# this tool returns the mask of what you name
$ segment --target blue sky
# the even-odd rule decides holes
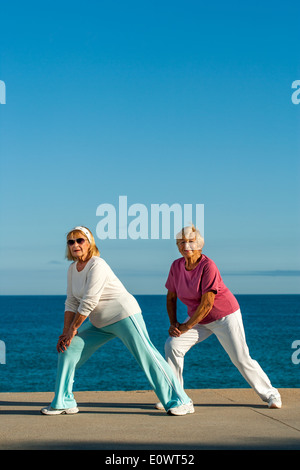
[[[66,232],[78,224],[86,225],[95,233],[99,219],[95,213],[100,204],[109,203],[118,208],[119,196],[126,195],[129,206],[139,202],[150,210],[151,204],[205,204],[205,253],[216,262],[228,287],[235,293],[300,293],[300,201],[299,126],[300,106],[292,103],[292,81],[300,79],[299,54],[299,1],[280,2],[128,1],[100,1],[7,2],[1,6],[1,38],[0,79],[6,83],[6,105],[0,105],[1,197],[0,216],[2,232],[1,255],[1,294],[65,294],[68,263],[64,258]],[[173,240],[96,240],[103,257],[133,294],[165,293],[164,283],[171,263],[178,255]]]

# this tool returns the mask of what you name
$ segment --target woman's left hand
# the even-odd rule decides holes
[[[187,332],[188,330],[189,332],[189,329],[186,324],[187,323],[184,323],[180,324],[178,328],[182,334]]]

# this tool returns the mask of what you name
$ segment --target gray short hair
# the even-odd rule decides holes
[[[204,239],[201,235],[200,231],[192,224],[191,225],[183,228],[177,233],[176,237],[176,241],[178,244],[178,240],[185,239],[190,239],[196,237],[197,249],[201,251],[204,245]]]

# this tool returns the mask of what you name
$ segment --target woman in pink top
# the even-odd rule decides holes
[[[170,321],[169,336],[165,345],[166,359],[174,370],[181,384],[183,385],[183,374],[184,356],[191,347],[207,338],[214,333],[234,364],[248,383],[262,399],[268,403],[269,408],[281,408],[281,399],[278,390],[273,388],[267,376],[256,361],[250,357],[245,335],[240,309],[237,300],[224,283],[217,267],[214,262],[201,252],[205,242],[198,231],[192,226],[183,229],[177,236],[177,246],[182,257],[172,263],[166,284],[167,292],[167,309]],[[177,298],[181,300],[187,307],[188,318],[181,325],[177,320]]]

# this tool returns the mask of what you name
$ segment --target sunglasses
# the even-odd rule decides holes
[[[76,239],[71,239],[67,240],[67,243],[69,246],[73,246],[77,241],[77,244],[81,245],[87,240],[84,238],[78,238]]]

